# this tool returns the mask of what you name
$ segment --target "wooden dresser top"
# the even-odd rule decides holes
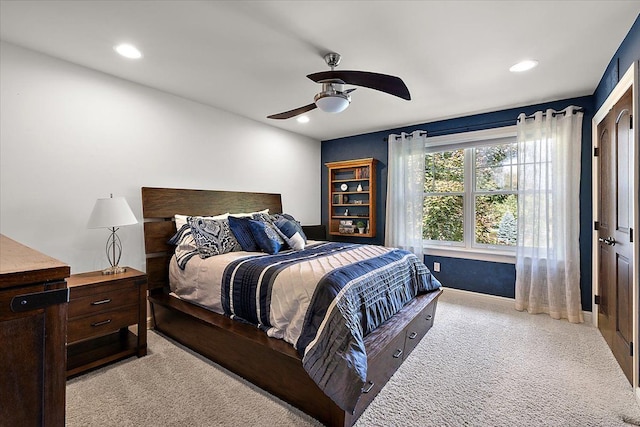
[[[3,235],[0,235],[0,289],[17,285],[64,279],[70,275],[70,267],[62,262],[17,242]]]

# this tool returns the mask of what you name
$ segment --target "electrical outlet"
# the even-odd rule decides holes
[[[434,262],[433,268],[434,272],[440,272],[440,263],[438,262]]]

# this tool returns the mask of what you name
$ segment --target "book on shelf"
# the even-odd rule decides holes
[[[354,179],[368,179],[369,177],[369,168],[368,166],[365,166],[357,168],[354,171]]]

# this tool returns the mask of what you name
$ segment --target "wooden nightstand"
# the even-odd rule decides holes
[[[147,352],[146,310],[147,280],[146,274],[128,267],[126,272],[112,275],[103,275],[101,271],[70,275],[66,282],[70,292],[67,321],[67,377],[71,377],[93,368],[121,359],[135,355],[142,358]],[[136,334],[129,330],[130,325],[137,325]]]

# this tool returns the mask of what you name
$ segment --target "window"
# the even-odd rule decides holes
[[[517,238],[517,146],[513,127],[494,130],[473,132],[442,137],[427,138],[425,164],[423,235],[426,245],[436,247],[471,251],[475,250],[498,249],[508,252],[514,251]]]
[[[423,229],[423,237],[428,240],[444,242],[464,242],[464,201],[465,191],[464,166],[465,151],[460,149],[428,153],[425,158],[425,183]]]

